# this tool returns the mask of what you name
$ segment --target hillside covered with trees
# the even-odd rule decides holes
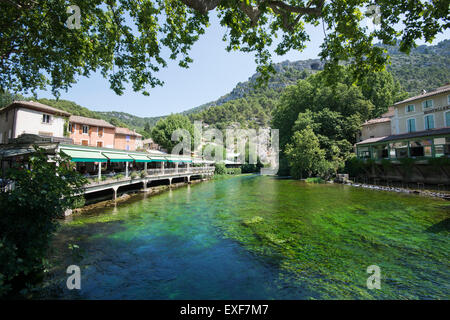
[[[260,87],[256,86],[258,75],[254,73],[247,82],[238,83],[232,91],[216,100],[185,111],[180,114],[188,116],[191,121],[200,120],[210,125],[222,128],[232,125],[251,128],[269,125],[272,117],[272,113],[282,93],[285,88],[296,84],[298,80],[306,79],[310,75],[322,70],[324,65],[319,59],[312,59],[293,62],[287,61],[273,65],[277,73],[269,81],[267,86]],[[399,47],[386,47],[391,58],[391,64],[386,67],[388,71],[409,96],[417,95],[424,89],[428,91],[450,81],[450,40],[445,40],[433,46],[423,45],[413,49],[409,55],[400,52]],[[94,106],[84,107],[79,105],[72,101],[48,99],[36,99],[41,102],[69,112],[76,115],[103,119],[117,126],[122,126],[134,129],[145,137],[150,137],[152,128],[156,125],[157,121],[167,116],[155,117],[138,117],[122,111],[100,112],[89,110]],[[14,100],[20,99],[37,100],[34,98],[26,98],[20,95],[14,95],[7,92],[0,96],[0,106],[4,106]],[[378,99],[374,96],[379,94],[379,88],[362,83],[362,87],[366,96],[370,94],[373,99]],[[375,112],[373,116],[378,116],[381,112]]]

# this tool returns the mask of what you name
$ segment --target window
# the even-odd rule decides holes
[[[446,127],[450,127],[450,111],[447,111],[445,114],[445,125]]]
[[[68,127],[68,131],[70,132],[74,132],[73,131],[72,123],[69,123]]]
[[[126,141],[130,141],[130,136],[128,134],[126,137]]]
[[[413,105],[407,105],[406,109],[406,113],[413,112],[415,111],[415,106]]]
[[[43,118],[42,122],[44,123],[48,123],[46,124],[50,123],[50,115],[47,114],[43,114]]]
[[[422,106],[424,110],[425,109],[428,108],[433,107],[433,101],[431,98],[430,100],[426,100],[422,102]]]
[[[83,125],[82,128],[82,133],[84,134],[88,134],[89,132],[89,126],[85,125]]]
[[[448,100],[449,105],[450,103],[450,95],[447,96]]]
[[[130,148],[129,145],[126,145],[126,149],[128,152]]]
[[[411,118],[413,119],[407,119],[407,128],[408,132],[414,132],[416,131],[415,118]]]
[[[408,156],[408,143],[406,142],[398,142],[391,144],[391,150],[395,150],[394,157],[397,158],[407,158]]]
[[[434,139],[435,157],[440,157],[445,156],[450,157],[450,137],[444,137],[440,138],[436,138]]]
[[[430,140],[420,140],[418,141],[410,141],[410,156],[413,157],[422,157],[426,156],[427,157],[431,157],[432,155],[432,141]]]
[[[98,127],[97,130],[98,136],[101,137],[103,136],[103,128]]]
[[[8,117],[9,113],[10,112],[6,111],[5,116],[5,121],[8,122]]]
[[[0,131],[0,143],[3,143],[3,135]]]
[[[373,146],[373,155],[374,159],[381,159],[388,158],[388,149],[387,145],[376,145],[378,146]]]
[[[425,130],[435,129],[434,128],[434,116],[432,115],[426,115],[424,119],[424,126]]]
[[[81,143],[81,145],[86,146],[88,146],[89,142],[88,140],[82,140]]]

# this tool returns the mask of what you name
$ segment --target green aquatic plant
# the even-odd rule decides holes
[[[51,276],[65,275],[63,268],[74,261],[66,243],[75,243],[90,255],[83,255],[81,263],[89,268],[85,278],[93,286],[84,290],[85,298],[115,298],[119,297],[180,299],[187,298],[202,298],[321,299],[443,299],[449,297],[445,284],[449,276],[446,253],[450,245],[448,225],[448,206],[447,202],[417,196],[369,190],[334,184],[318,184],[253,175],[226,176],[222,179],[203,183],[146,198],[142,197],[117,206],[75,216],[64,224],[54,244],[60,263]],[[369,290],[366,285],[368,276],[367,267],[375,264],[381,268],[381,290]],[[196,291],[185,284],[195,280]],[[61,297],[73,297],[66,290]],[[136,280],[146,284],[143,288]]]

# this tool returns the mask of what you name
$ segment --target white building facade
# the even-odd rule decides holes
[[[48,137],[64,137],[66,121],[70,114],[61,110],[56,109],[37,102],[29,101],[15,101],[1,110],[0,111],[0,143],[3,144],[7,143],[12,139],[16,138],[23,134],[33,134]]]

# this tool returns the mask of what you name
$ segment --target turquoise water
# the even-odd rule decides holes
[[[151,197],[142,196],[117,206],[71,217],[64,222],[55,238],[50,259],[54,266],[50,271],[42,289],[37,292],[36,298],[123,299],[412,299],[450,299],[449,240],[450,203],[422,197],[361,189],[341,185],[309,184],[297,181],[247,175],[206,182],[170,191]],[[81,290],[67,290],[65,269],[73,263],[81,267]],[[372,264],[381,268],[381,289],[367,290],[366,281],[369,275],[366,270]]]

